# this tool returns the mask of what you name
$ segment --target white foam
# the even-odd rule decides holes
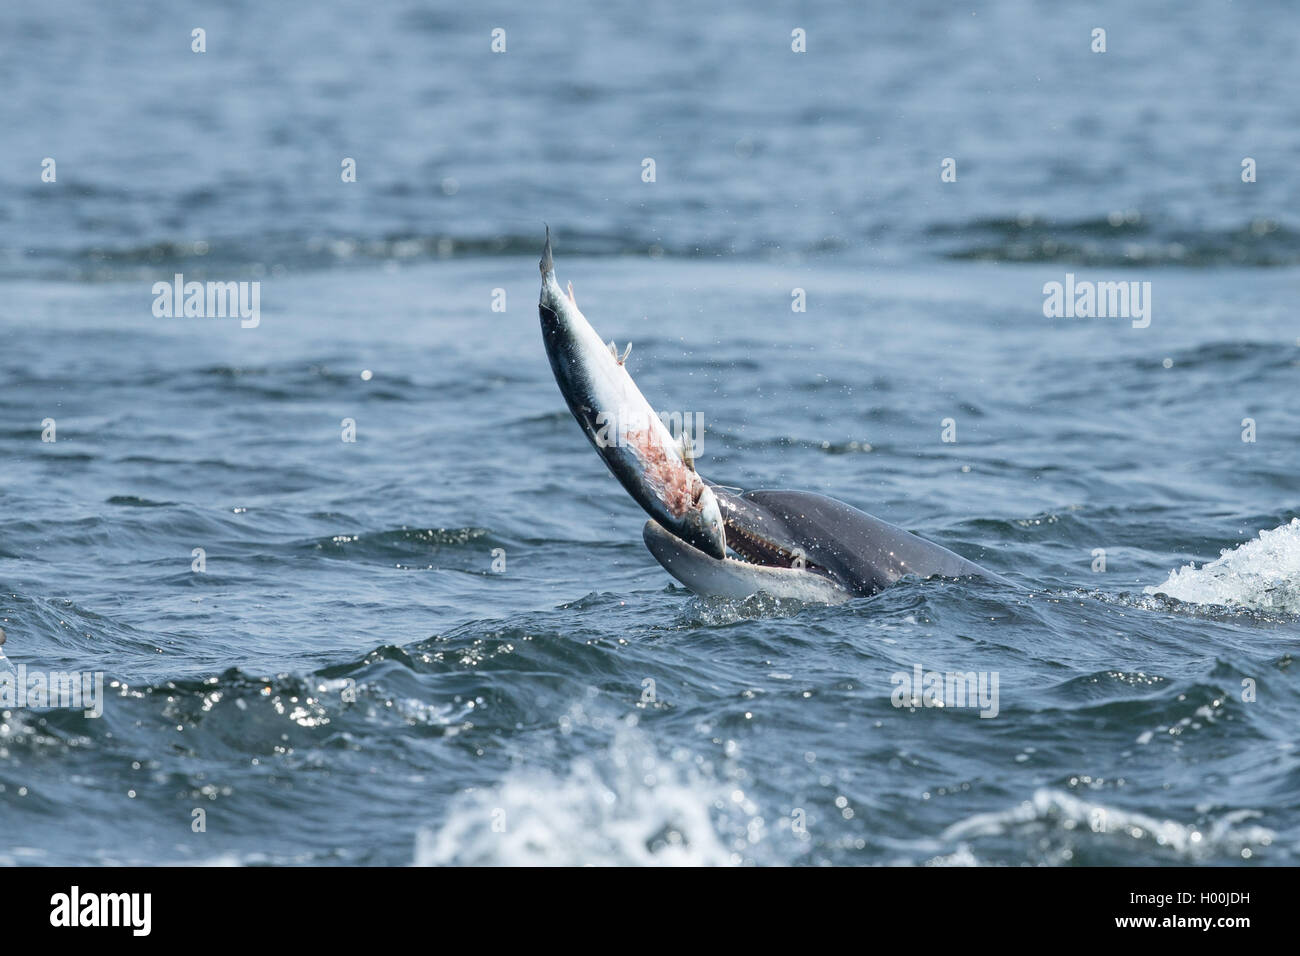
[[[1162,585],[1144,588],[1146,595],[1163,594],[1184,602],[1261,610],[1300,613],[1300,518],[1293,518],[1290,522],[1272,530],[1262,530],[1257,539],[1248,541],[1231,550],[1223,550],[1219,558],[1198,568],[1191,564],[1173,571]]]
[[[758,837],[763,823],[748,800],[734,788],[700,774],[687,757],[665,760],[637,733],[622,728],[600,760],[579,759],[561,776],[547,771],[512,771],[494,788],[464,793],[452,806],[442,826],[417,833],[414,865],[490,865],[527,866],[624,865],[717,866],[745,863],[746,833]]]
[[[1081,840],[1121,839],[1140,849],[1145,843],[1165,848],[1190,861],[1223,855],[1247,857],[1272,844],[1277,835],[1270,829],[1243,821],[1260,816],[1256,810],[1231,810],[1203,827],[1154,818],[1141,813],[1095,803],[1063,791],[1044,788],[1035,791],[1031,798],[1006,811],[976,814],[951,826],[943,833],[943,840],[960,843],[953,857],[958,865],[970,865],[969,843],[984,837],[1033,833],[1055,834],[1056,838],[1030,842],[1046,855],[1042,862],[1067,863],[1073,858],[1075,847]],[[931,863],[948,864],[949,858],[938,858]]]

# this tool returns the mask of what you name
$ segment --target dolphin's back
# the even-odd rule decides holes
[[[872,594],[893,584],[906,575],[922,577],[940,576],[952,578],[974,576],[1000,581],[1005,580],[955,553],[868,514],[841,501],[816,493],[780,490],[757,490],[740,495],[766,509],[784,525],[790,540],[798,542],[808,561],[835,573],[841,581],[861,594]]]

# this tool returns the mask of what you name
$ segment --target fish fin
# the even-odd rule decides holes
[[[539,264],[540,273],[544,276],[551,272],[553,272],[554,268],[551,243],[549,233],[549,227],[547,224],[546,229],[546,238],[541,260]]]

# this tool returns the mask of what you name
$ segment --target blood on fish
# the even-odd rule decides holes
[[[646,470],[646,479],[655,489],[671,515],[678,518],[685,514],[697,503],[703,485],[698,475],[686,467],[679,457],[670,454],[651,429],[625,432],[625,439],[628,445],[634,449]]]

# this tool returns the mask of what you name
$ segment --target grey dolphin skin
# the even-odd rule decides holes
[[[777,597],[830,604],[874,594],[905,577],[980,578],[1006,584],[1011,582],[946,549],[830,497],[802,491],[760,490],[739,493],[698,476],[686,445],[674,439],[635,386],[612,342],[605,346],[578,309],[570,286],[567,298],[556,281],[549,231],[540,266],[543,278],[539,309],[544,341],[553,373],[567,404],[607,466],[650,516],[642,535],[651,553],[672,576],[698,594],[740,598],[762,591]]]
[[[648,521],[642,535],[649,550],[670,574],[697,593],[739,598],[761,591],[810,602],[834,603],[879,592],[906,577],[980,578],[1007,584],[1011,582],[942,547],[830,497],[803,491],[759,490],[736,494],[714,485],[722,511],[728,546],[736,556],[716,560],[662,529],[655,521]]]

